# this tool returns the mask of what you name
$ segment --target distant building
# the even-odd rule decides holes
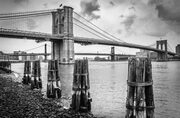
[[[150,53],[149,51],[145,50],[140,50],[140,52],[136,52],[136,57],[149,57]]]
[[[176,54],[180,55],[180,45],[179,43],[176,47]]]
[[[30,60],[37,60],[39,58],[35,55],[31,55],[30,58]]]
[[[19,60],[26,61],[27,60],[27,56],[17,56]],[[22,51],[14,51],[14,54],[18,54],[16,55],[21,54],[26,54],[26,52]]]
[[[0,52],[0,60],[18,60],[18,57],[13,55],[11,55],[4,53],[1,51]]]
[[[39,60],[43,60],[43,56],[41,55],[37,58],[39,58]]]
[[[144,50],[139,50],[141,51],[136,53],[136,57],[148,57],[152,59],[156,59],[157,57],[157,52],[155,52]]]
[[[94,61],[106,61],[107,59],[102,57],[102,58],[97,56],[97,57],[94,58]]]
[[[157,52],[150,52],[150,58],[153,59],[157,59]]]

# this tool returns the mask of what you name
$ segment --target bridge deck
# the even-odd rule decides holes
[[[26,38],[32,40],[48,41],[57,40],[64,40],[64,35],[55,35],[43,33],[37,32],[33,32],[20,30],[8,29],[0,28],[0,37],[13,38],[24,38],[22,39]],[[161,52],[161,53],[165,52],[165,51],[154,48],[153,48],[146,46],[139,45],[137,44],[127,43],[112,41],[98,39],[92,38],[78,37],[74,37],[71,39],[73,39],[75,43],[82,43],[93,44],[108,45],[117,46],[133,48],[148,50],[157,52]],[[176,55],[176,53],[170,52],[167,53],[171,55]]]
[[[54,35],[46,33],[36,32],[28,31],[18,30],[10,29],[0,28],[0,37],[13,38],[17,38],[24,39],[24,38],[32,40],[48,41],[51,40],[58,40],[63,38],[63,35]]]

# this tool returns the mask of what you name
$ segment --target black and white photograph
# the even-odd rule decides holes
[[[0,0],[0,118],[180,118],[180,6],[180,0]]]

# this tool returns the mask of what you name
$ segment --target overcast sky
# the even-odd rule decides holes
[[[73,7],[75,12],[80,14],[93,23],[122,40],[129,43],[134,43],[142,45],[150,45],[161,39],[167,39],[170,46],[174,49],[177,44],[180,43],[179,36],[180,38],[180,0],[0,0],[0,13],[6,13],[22,11],[42,10],[47,9],[54,9],[58,8],[60,4]],[[51,16],[42,16],[42,17],[23,19],[25,20],[20,20],[0,21],[0,25],[1,27],[22,29],[34,31],[44,32],[51,33],[52,29],[51,20]],[[0,39],[0,50],[7,52],[11,52],[15,50],[26,50],[45,44],[43,43],[38,44],[33,41],[9,39],[4,39]],[[85,46],[75,45],[75,52],[110,52],[110,46]],[[94,37],[94,36],[74,26],[74,36]],[[117,48],[116,53],[133,53],[137,51],[137,50],[126,48]],[[38,51],[43,52],[42,48],[38,50],[33,50],[36,52]],[[74,17],[79,18],[75,14]],[[50,43],[47,44],[50,45]]]

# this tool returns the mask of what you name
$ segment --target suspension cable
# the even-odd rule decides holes
[[[50,10],[45,10],[31,11],[23,12],[9,13],[4,13],[0,14],[0,16],[4,16],[15,15],[24,14],[28,14],[41,13],[49,12],[50,13],[54,11],[56,11],[56,9],[48,9]]]
[[[107,32],[103,30],[99,27],[86,19],[79,14],[77,12],[73,11],[74,13],[89,23],[103,32],[107,34],[117,40],[122,42],[126,43],[126,42],[118,38]]]
[[[42,45],[34,48],[33,48],[25,50],[23,51],[27,52],[32,50],[37,49],[45,45]]]
[[[97,33],[106,38],[107,40],[110,39],[114,41],[116,40],[111,39],[113,38],[108,37],[100,32],[99,32],[87,25],[75,18],[72,18],[77,21],[83,25],[87,27]]]
[[[170,51],[174,52],[173,51],[173,50],[169,44],[168,42],[167,44],[170,49]]]
[[[101,39],[103,39],[108,40],[104,38],[90,31],[85,28],[84,28],[81,26],[75,23],[72,23],[75,25],[88,32],[100,38]]]
[[[156,46],[154,45],[157,43],[153,43],[153,44],[148,45],[148,47]]]
[[[49,15],[51,13],[47,12],[45,13],[41,13],[27,14],[21,15],[7,16],[0,16],[0,20],[6,20],[14,18],[15,19],[26,18],[30,16],[34,17],[41,16]]]

